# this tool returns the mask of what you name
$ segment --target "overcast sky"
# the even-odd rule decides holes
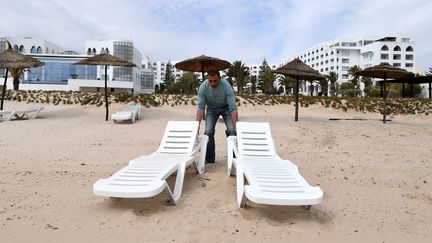
[[[2,11],[0,25],[0,36],[29,37],[48,40],[67,49],[83,53],[86,40],[124,39],[133,41],[136,48],[145,56],[149,56],[153,60],[182,60],[203,54],[222,58],[230,61],[241,60],[247,63],[261,63],[264,57],[270,63],[281,63],[303,50],[323,42],[344,38],[405,34],[415,39],[417,65],[426,72],[432,65],[432,0],[262,0],[142,0],[107,0],[103,1],[93,0],[47,0],[41,1],[27,0],[1,1]]]

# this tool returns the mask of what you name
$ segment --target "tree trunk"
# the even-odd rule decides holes
[[[0,106],[0,110],[3,110],[4,101],[5,97],[6,90],[6,86],[8,74],[9,69],[6,69],[5,80],[4,79],[4,84],[2,92],[1,102]]]
[[[14,78],[13,83],[13,89],[15,90],[19,90],[19,86],[20,82],[19,80],[15,80]]]

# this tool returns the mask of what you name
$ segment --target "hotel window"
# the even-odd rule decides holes
[[[335,54],[333,53],[335,52],[331,51],[331,55]]]
[[[313,56],[311,60],[314,61],[314,57]]]
[[[347,58],[342,58],[342,63],[349,63],[349,59]]]
[[[401,51],[401,49],[398,45],[394,47],[393,51]]]
[[[325,55],[327,58],[328,54],[328,53],[326,53]]]
[[[393,57],[394,60],[401,60],[401,55],[399,54],[394,54]]]
[[[409,54],[408,53],[405,57],[406,60],[413,60],[413,55]]]
[[[389,50],[388,46],[384,45],[383,47],[382,45],[381,51],[388,51]]]
[[[319,58],[319,56],[316,56],[317,61]]]
[[[314,67],[314,64],[312,64],[311,67]]]
[[[348,79],[348,74],[342,74],[342,79]]]
[[[405,67],[413,67],[413,63],[407,63],[406,62]]]
[[[321,47],[321,51],[323,51],[323,47]]]
[[[325,62],[327,65],[329,61],[327,60]]]
[[[332,66],[331,65],[330,70],[334,70],[334,66]]]
[[[388,54],[381,54],[381,59],[386,59],[384,60],[388,59]]]
[[[324,63],[322,60],[320,64],[323,65]]]
[[[319,63],[316,63],[316,66],[319,66]]]
[[[322,53],[320,57],[323,58],[324,56]]]
[[[410,40],[410,38],[401,38],[401,42],[409,42]]]
[[[348,71],[349,70],[349,66],[342,66],[342,71]]]
[[[330,62],[334,62],[334,58],[332,58],[331,57]]]
[[[350,51],[346,50],[342,50],[341,53],[342,56],[350,56]]]
[[[396,67],[400,67],[401,65],[401,63],[393,63],[393,66]]]
[[[406,49],[406,52],[413,52],[413,48],[410,46],[409,45]]]
[[[354,42],[342,42],[341,46],[342,44],[342,46],[355,47],[356,45],[356,43]]]
[[[323,72],[323,69],[321,67],[320,72]]]
[[[327,68],[326,66],[325,71],[328,71],[328,67]]]

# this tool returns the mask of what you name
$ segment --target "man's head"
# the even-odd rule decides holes
[[[208,76],[208,81],[212,88],[216,88],[218,85],[221,78],[220,75],[219,71],[215,70],[210,70],[207,72]]]

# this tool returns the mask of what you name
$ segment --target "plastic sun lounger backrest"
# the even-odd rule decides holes
[[[174,154],[188,154],[192,153],[196,143],[197,134],[199,125],[198,121],[169,121],[166,127],[162,141],[157,151],[161,153]]]
[[[240,156],[268,157],[276,157],[276,152],[274,148],[270,127],[268,123],[259,123],[241,122],[237,122],[237,135],[238,151]]]

